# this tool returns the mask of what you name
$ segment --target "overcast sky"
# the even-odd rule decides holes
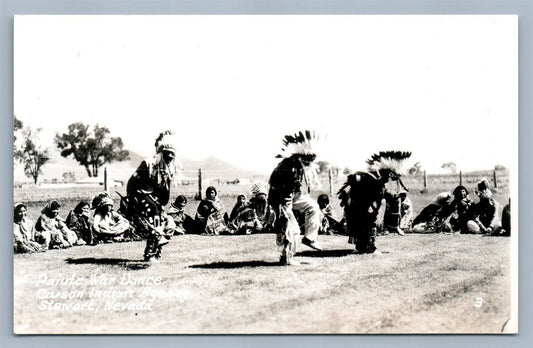
[[[328,136],[321,157],[342,167],[364,168],[364,160],[376,151],[392,149],[413,151],[413,161],[420,161],[429,172],[439,172],[442,163],[454,161],[461,170],[490,169],[497,163],[513,168],[517,162],[518,106],[518,29],[516,16],[478,16],[16,16],[15,24],[15,113],[25,124],[44,129],[43,139],[50,144],[56,131],[66,131],[67,125],[77,121],[102,124],[124,140],[127,148],[145,156],[152,156],[154,139],[164,129],[174,129],[181,139],[178,145],[180,156],[194,159],[215,156],[241,167],[268,172],[276,165],[283,135],[302,129],[315,129]]]

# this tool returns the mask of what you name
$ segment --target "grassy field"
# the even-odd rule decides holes
[[[16,333],[357,333],[498,333],[510,314],[510,238],[471,235],[415,234],[378,236],[377,245],[384,255],[357,255],[345,236],[319,236],[325,251],[319,253],[300,244],[297,259],[302,266],[284,267],[277,264],[279,257],[273,234],[244,236],[177,236],[164,248],[162,263],[150,264],[141,261],[145,242],[135,242],[76,247],[64,250],[51,250],[44,253],[14,256],[14,327]],[[35,191],[15,189],[15,201],[27,201],[29,217],[35,221],[46,200],[59,199],[62,205],[61,216],[65,217],[80,199],[88,200],[99,188],[88,190],[71,191],[44,189]],[[458,184],[450,182],[434,183],[428,193],[421,193],[422,183],[413,180],[409,194],[416,214],[439,192],[453,189]],[[227,190],[221,186],[219,192],[226,210],[230,211],[234,204],[236,191],[246,193],[247,186],[233,186]],[[495,198],[503,205],[510,196],[505,185],[495,193]],[[198,203],[190,192],[187,212],[194,216]],[[103,275],[106,280],[115,279],[111,284],[92,284],[90,280]],[[343,215],[337,199],[330,197],[337,216]],[[138,284],[155,277],[162,277],[158,284]],[[68,279],[79,279],[78,283],[70,284]],[[172,199],[185,191],[173,192]],[[334,192],[342,182],[334,182]],[[129,284],[119,284],[123,277]],[[471,191],[475,184],[465,185]],[[118,207],[118,196],[114,193],[115,202]],[[321,192],[311,192],[315,198]]]
[[[377,244],[383,255],[359,255],[353,253],[344,236],[320,236],[326,251],[319,252],[300,245],[297,258],[303,265],[290,267],[279,266],[273,234],[242,236],[177,236],[165,247],[161,264],[148,264],[140,261],[144,246],[142,242],[103,244],[14,257],[14,329],[18,334],[51,333],[415,333],[498,333],[509,315],[510,297],[509,238],[470,235],[391,235],[378,237]],[[116,281],[111,284],[90,285],[90,279],[97,274]],[[90,290],[115,291],[115,298],[98,298],[90,295]],[[51,309],[56,303],[94,307],[83,309]],[[77,284],[56,285],[52,282],[71,277],[82,280]],[[130,309],[113,308],[108,301],[140,306]],[[150,277],[162,277],[159,284],[139,285]],[[77,292],[80,298],[61,299],[69,291]],[[127,280],[135,279],[136,284],[119,284],[123,276]],[[132,292],[131,298],[121,298],[128,289]],[[55,301],[50,309],[44,301]],[[154,298],[149,308],[141,307],[147,303]],[[153,291],[149,297],[142,297],[148,291]]]

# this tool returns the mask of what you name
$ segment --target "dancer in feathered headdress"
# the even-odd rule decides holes
[[[377,217],[381,202],[384,196],[385,186],[389,180],[396,181],[407,191],[400,178],[406,166],[406,162],[411,156],[411,152],[393,151],[383,151],[373,155],[367,161],[368,167],[368,171],[362,172],[357,172],[348,176],[347,181],[338,192],[338,196],[341,200],[341,204],[344,208],[345,212],[347,228],[349,236],[349,243],[354,244],[358,252],[363,253],[376,253],[375,238],[377,231]]]
[[[128,182],[127,187],[127,196],[120,209],[128,218],[136,228],[137,232],[147,237],[147,244],[144,256],[146,260],[156,261],[160,256],[162,244],[167,244],[168,240],[161,234],[161,228],[156,228],[158,224],[164,221],[163,215],[163,208],[169,201],[171,184],[176,172],[176,164],[180,164],[176,157],[176,147],[177,141],[175,135],[172,131],[167,130],[160,133],[155,141],[156,156],[143,160]]]
[[[317,146],[319,142],[319,137],[315,132],[307,130],[293,135],[286,135],[282,141],[283,145],[281,153],[277,157],[283,159],[273,171],[270,178],[270,188],[268,196],[268,202],[275,211],[277,218],[274,228],[277,234],[277,244],[282,248],[281,263],[289,265],[298,263],[292,259],[296,251],[297,241],[300,230],[292,209],[301,212],[305,215],[305,235],[301,242],[314,249],[322,250],[317,241],[320,224],[320,210],[317,203],[310,198],[307,192],[311,187],[319,185],[316,169],[313,163],[317,155]],[[302,188],[305,183],[308,189]]]

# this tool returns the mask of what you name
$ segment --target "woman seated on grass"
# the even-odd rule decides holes
[[[468,233],[481,234],[491,234],[498,235],[501,231],[502,227],[501,220],[501,204],[495,200],[489,187],[489,181],[484,177],[477,185],[477,189],[476,193],[481,201],[473,205],[471,219],[467,223]]]
[[[92,201],[92,205],[91,209],[95,210],[93,222],[93,229],[96,239],[106,242],[119,241],[123,241],[125,232],[130,229],[130,225],[128,221],[114,210],[112,200],[106,192],[102,192],[94,197]]]
[[[230,214],[229,221],[233,221],[235,219],[242,209],[246,208],[248,204],[246,197],[244,194],[239,194],[237,197],[237,201],[232,210]]]
[[[25,205],[21,203],[14,206],[14,253],[30,253],[44,251],[44,247],[35,241],[34,229],[30,220],[27,219],[27,209]]]
[[[57,201],[53,200],[46,205],[41,212],[41,215],[38,219],[35,226],[36,234],[36,240],[42,243],[50,249],[68,248],[74,245],[82,245],[86,244],[82,239],[78,240],[76,233],[69,229],[63,220],[59,216],[60,205]]]
[[[230,232],[226,224],[228,220],[227,213],[225,213],[224,208],[217,195],[216,189],[212,186],[209,186],[206,191],[206,199],[202,200],[198,206],[195,218],[198,227],[201,232],[210,235],[226,234]]]
[[[443,232],[442,228],[446,225],[443,223],[444,211],[450,203],[452,199],[452,194],[449,192],[441,192],[416,216],[413,222],[413,227],[412,232],[419,233],[436,233]]]
[[[90,220],[89,222],[90,212],[90,207],[88,203],[84,201],[80,201],[73,210],[69,212],[66,221],[67,226],[73,231],[75,232],[78,238],[84,240],[88,244],[94,244],[94,240]]]
[[[459,185],[454,189],[453,193],[454,199],[447,207],[443,208],[442,213],[443,219],[449,219],[447,223],[451,231],[456,232],[464,233],[468,233],[467,223],[470,218],[471,220],[473,203],[469,197],[469,193],[465,186]]]
[[[192,234],[196,234],[197,232],[195,228],[195,222],[192,217],[185,213],[185,208],[187,204],[187,200],[185,196],[179,195],[171,205],[169,209],[167,214],[172,218],[175,224],[175,228],[174,235]]]

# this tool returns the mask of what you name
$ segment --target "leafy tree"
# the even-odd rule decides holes
[[[15,114],[14,119],[14,139],[16,142],[16,133],[23,128],[23,122],[18,119]]]
[[[505,170],[506,168],[505,166],[501,165],[497,164],[499,165],[495,165],[494,170]]]
[[[98,177],[99,168],[104,164],[116,161],[121,161],[129,159],[129,152],[123,149],[123,140],[119,137],[111,137],[109,129],[103,126],[95,125],[92,131],[88,129],[90,126],[80,122],[76,122],[68,126],[68,132],[61,135],[56,134],[55,141],[63,157],[73,156],[80,165],[84,166],[89,177]]]
[[[351,168],[347,167],[346,166],[343,170],[343,174],[348,175],[351,173],[352,173],[353,170]]]
[[[441,165],[441,169],[442,168],[451,172],[452,173],[456,173],[457,169],[457,167],[455,163],[453,162],[446,162]]]
[[[33,178],[35,184],[37,184],[38,177],[42,173],[41,168],[49,159],[47,150],[42,148],[38,143],[39,137],[39,133],[41,132],[41,128],[39,128],[34,131],[29,127],[23,128],[22,137],[22,144],[20,148],[16,149],[14,157],[24,165],[24,172],[27,177]]]

